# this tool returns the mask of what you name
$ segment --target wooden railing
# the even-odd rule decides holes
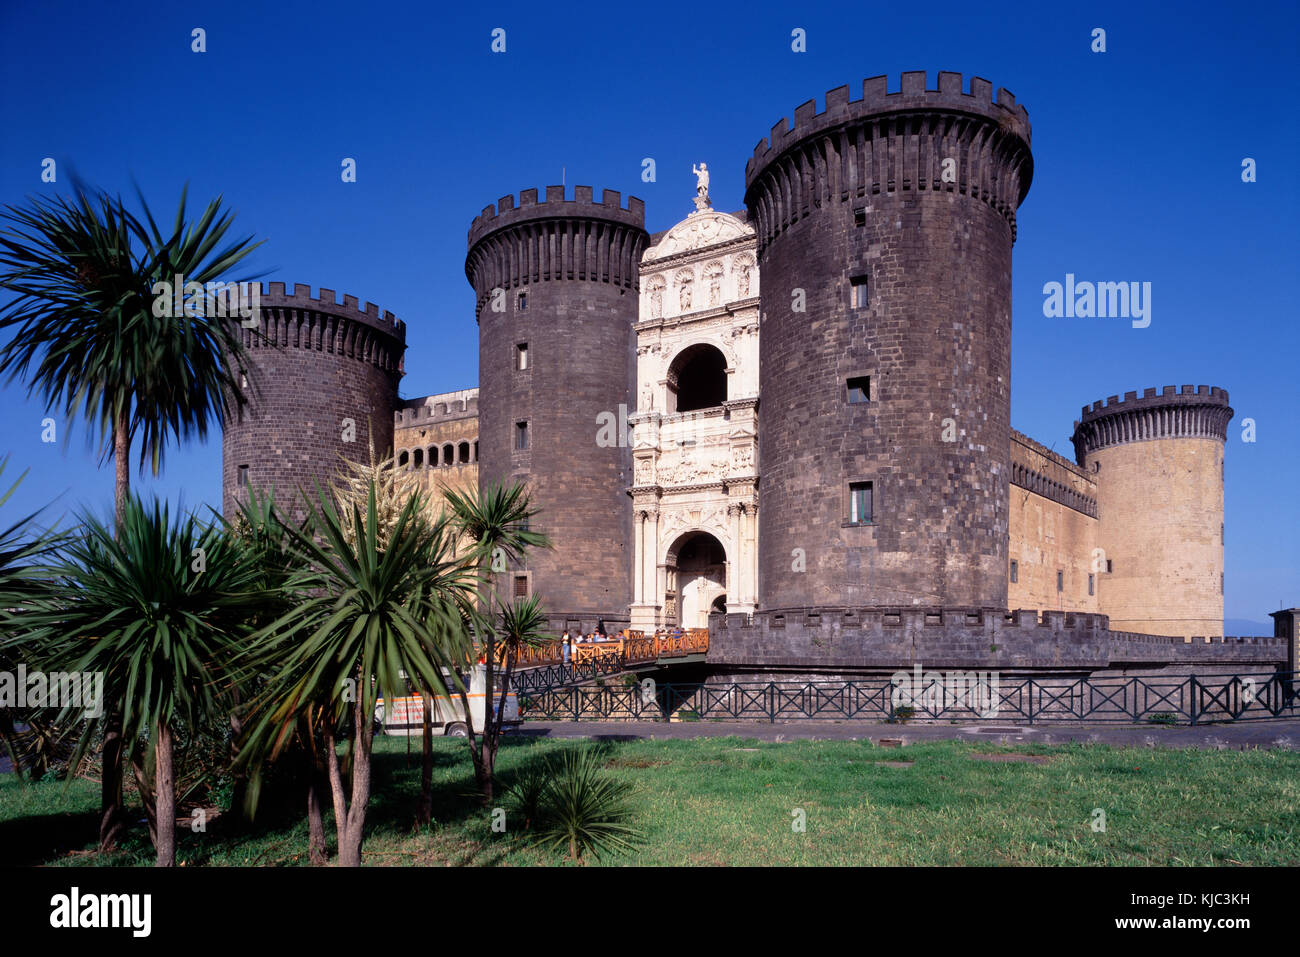
[[[578,643],[571,645],[571,663],[580,664],[614,655],[621,655],[625,663],[642,663],[660,659],[708,653],[708,628],[688,629],[677,635],[646,635],[642,632],[629,630],[616,637],[603,641]],[[540,645],[523,649],[516,660],[516,668],[526,668],[564,663],[561,640],[552,640]]]

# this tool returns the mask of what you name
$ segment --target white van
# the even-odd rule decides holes
[[[376,724],[383,734],[401,736],[423,736],[423,699],[417,693],[388,702],[381,698],[377,701],[374,716]],[[469,734],[460,694],[453,688],[451,696],[434,696],[432,706],[432,734],[465,738]],[[467,696],[475,734],[483,732],[486,676],[486,666],[479,664],[471,675]],[[521,723],[516,692],[506,691],[502,723],[508,728]],[[500,674],[494,674],[494,706],[500,704],[502,697]],[[444,673],[445,680],[451,685],[451,676]]]

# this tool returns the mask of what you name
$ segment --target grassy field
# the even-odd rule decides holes
[[[762,743],[736,738],[613,743],[605,746],[608,773],[633,783],[644,841],[637,851],[605,859],[607,865],[1295,865],[1300,862],[1300,754],[1293,751],[1198,751],[1081,745],[1016,749],[949,741],[882,750],[868,742]],[[368,817],[367,865],[531,865],[564,863],[560,856],[529,847],[526,834],[515,830],[508,800],[506,834],[493,834],[489,816],[471,799],[472,772],[463,741],[435,741],[435,826],[419,834],[410,829],[419,785],[419,741],[387,738],[376,741],[376,790]],[[0,775],[0,863],[75,865],[152,863],[147,833],[139,827],[126,847],[111,856],[93,854],[98,785],[78,780],[65,792],[61,783],[44,782],[24,788],[10,775]],[[295,815],[261,822],[253,833],[231,834],[214,820],[206,834],[183,833],[177,857],[185,866],[226,865],[306,866],[306,823]],[[504,778],[567,747],[594,747],[588,743],[517,739],[504,745],[498,767]],[[1097,807],[1105,812],[1105,831],[1092,827]],[[805,814],[806,831],[796,831],[797,810]]]

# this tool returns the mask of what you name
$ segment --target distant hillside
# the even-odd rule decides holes
[[[1232,636],[1271,636],[1273,632],[1273,622],[1264,623],[1242,619],[1225,619],[1224,626],[1224,634]]]

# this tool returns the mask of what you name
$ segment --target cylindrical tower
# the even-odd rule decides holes
[[[601,203],[594,202],[591,186],[576,186],[573,200],[566,200],[563,186],[548,186],[542,204],[535,189],[502,198],[476,218],[469,233],[466,274],[475,291],[479,331],[479,486],[502,481],[525,481],[540,512],[534,525],[549,535],[555,548],[529,554],[526,568],[511,569],[510,594],[539,594],[553,623],[578,622],[589,630],[602,617],[610,628],[627,625],[631,598],[632,518],[626,491],[632,480],[626,420],[633,405],[639,261],[648,241],[642,200],[630,197],[624,210],[619,192],[604,190]]]
[[[1141,399],[1132,391],[1083,408],[1073,436],[1077,462],[1095,476],[1098,502],[1098,576],[1100,609],[1115,630],[1174,636],[1215,636],[1224,634],[1224,457],[1227,426],[1233,415],[1227,392],[1217,387],[1184,385],[1145,390]]]
[[[938,90],[927,90],[924,71],[903,74],[901,92],[888,93],[885,76],[865,80],[862,98],[851,103],[847,86],[829,92],[821,114],[813,100],[797,108],[791,129],[782,119],[746,166],[746,203],[756,228],[764,288],[760,380],[762,408],[760,543],[761,598],[764,609],[854,605],[980,606],[1004,608],[1007,595],[1011,266],[1017,208],[1030,186],[1032,167],[1028,114],[1004,88],[994,102],[991,83],[974,77],[966,94],[960,73],[938,73]]]
[[[241,331],[250,366],[242,371],[248,403],[238,420],[225,422],[223,433],[223,512],[229,519],[241,488],[275,489],[277,502],[302,517],[299,489],[313,495],[316,482],[325,488],[342,466],[340,457],[366,462],[372,442],[376,459],[391,453],[394,412],[405,344],[405,323],[369,302],[362,311],[356,298],[348,295],[338,304],[333,290],[321,288],[319,298],[312,298],[310,285],[297,284],[289,295],[281,282],[271,282],[255,311],[259,326]]]

